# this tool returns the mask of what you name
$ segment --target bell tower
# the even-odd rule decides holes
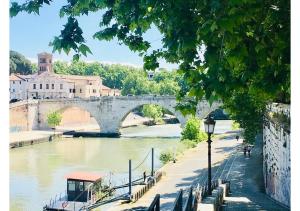
[[[38,74],[40,74],[46,71],[53,73],[52,64],[52,54],[48,54],[50,53],[42,52],[44,53],[39,53],[38,56]]]

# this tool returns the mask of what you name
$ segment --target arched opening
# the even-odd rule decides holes
[[[179,137],[181,132],[181,125],[184,124],[183,119],[178,112],[176,112],[174,108],[167,108],[158,104],[142,104],[132,109],[125,114],[121,120],[120,125],[120,132],[122,136],[129,137],[133,137],[133,136],[137,137],[141,136],[145,137],[149,136],[150,137]]]
[[[220,134],[236,132],[237,129],[238,131],[238,128],[235,128],[234,121],[235,120],[232,120],[230,116],[225,110],[221,108],[217,108],[210,112],[209,113],[203,120],[203,123],[207,117],[210,116],[216,121],[215,130],[214,129],[214,134]]]
[[[71,131],[92,132],[98,132],[100,131],[100,127],[98,123],[91,113],[85,109],[81,107],[73,105],[72,106],[68,106],[63,108],[58,111],[62,114],[62,119],[60,125],[56,128],[63,131]]]

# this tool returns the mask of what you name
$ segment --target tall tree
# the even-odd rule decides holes
[[[30,74],[33,72],[33,70],[32,72],[33,67],[30,61],[27,59],[21,54],[15,51],[12,51],[11,49],[10,54],[10,73],[17,73],[25,75]]]
[[[78,59],[80,55],[85,55],[91,51],[85,44],[83,33],[76,18],[82,15],[86,15],[101,10],[105,11],[100,21],[100,27],[93,37],[99,40],[109,40],[116,38],[132,50],[138,52],[144,57],[144,69],[154,69],[159,66],[158,59],[163,58],[168,62],[179,64],[188,88],[185,93],[181,92],[180,99],[186,95],[193,97],[193,101],[185,102],[178,106],[183,111],[195,112],[195,102],[205,97],[211,102],[217,99],[221,99],[226,107],[245,130],[246,141],[253,141],[256,134],[260,128],[266,104],[271,101],[289,102],[290,96],[290,1],[282,0],[231,0],[225,1],[213,0],[209,1],[205,0],[192,1],[180,0],[176,1],[162,0],[130,0],[126,1],[108,0],[68,0],[67,4],[60,9],[60,17],[67,16],[67,21],[60,35],[54,38],[51,44],[55,52],[63,50],[67,53],[72,49],[76,52],[73,59]],[[29,0],[22,4],[11,2],[10,13],[12,17],[22,11],[39,14],[39,8],[46,4],[51,4],[50,0]],[[143,38],[143,34],[153,26],[157,27],[162,35],[163,48],[151,50],[151,43]],[[247,102],[247,106],[243,108],[238,104]],[[185,109],[187,105],[189,109]]]

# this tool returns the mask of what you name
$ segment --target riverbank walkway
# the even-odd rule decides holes
[[[262,169],[262,148],[256,144],[256,147],[252,150],[250,158],[244,156],[243,152],[238,152],[233,166],[229,174],[229,179],[231,183],[231,187],[230,188],[231,192],[230,196],[225,198],[225,203],[222,208],[223,211],[245,211],[249,210],[254,211],[254,210],[275,211],[286,211],[291,209],[283,207],[276,203],[265,194],[264,193],[264,187]]]
[[[201,181],[205,179],[207,175],[207,142],[202,142],[195,148],[187,150],[178,160],[176,163],[169,163],[161,169],[167,174],[152,188],[141,198],[137,202],[133,203],[125,204],[117,204],[108,211],[131,210],[143,210],[150,205],[150,204],[158,192],[161,196],[161,210],[171,210],[176,197],[177,193],[180,189],[185,189],[196,182],[201,178]],[[212,164],[213,168],[212,171],[213,173],[218,171],[220,163],[225,159],[230,157],[230,154],[235,152],[236,146],[240,145],[241,141],[237,142],[235,138],[236,134],[233,133],[217,140],[213,138],[212,149]]]

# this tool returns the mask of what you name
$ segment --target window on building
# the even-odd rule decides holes
[[[79,182],[79,190],[82,191],[84,190],[84,182]]]
[[[13,84],[15,84],[15,81],[13,81]]]
[[[13,92],[15,92],[15,89],[13,89]]]
[[[63,89],[63,84],[60,84],[60,89]]]
[[[52,84],[52,89],[54,89],[54,84]]]
[[[75,191],[75,181],[68,181],[68,191]]]
[[[73,89],[73,93],[76,93],[75,89]]]
[[[44,58],[40,58],[40,63],[46,63],[46,59]]]
[[[46,89],[49,89],[49,84],[46,84]]]
[[[33,84],[33,89],[36,89],[36,84]]]
[[[40,89],[42,89],[42,84],[40,84]]]
[[[21,81],[18,83],[21,84]]]
[[[82,93],[82,89],[80,89],[80,93]]]
[[[93,89],[93,93],[96,93],[96,89]]]
[[[72,89],[69,89],[69,93],[72,93]]]
[[[92,85],[92,83],[89,83],[89,85]]]

